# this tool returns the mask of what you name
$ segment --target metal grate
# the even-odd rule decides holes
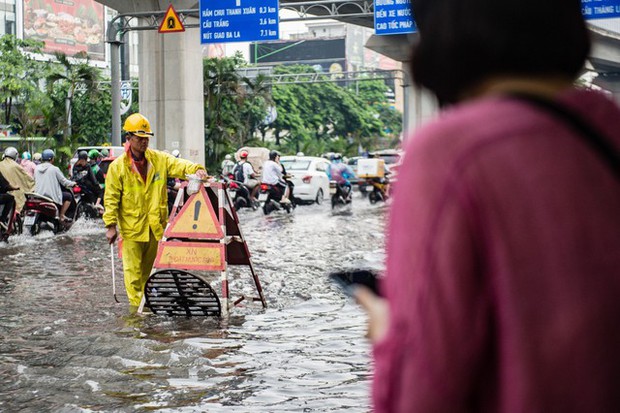
[[[155,314],[171,316],[184,316],[188,317],[201,316],[221,316],[221,306],[219,298],[211,286],[203,279],[186,271],[174,269],[164,269],[153,273],[147,281],[145,288],[145,297],[146,305]]]

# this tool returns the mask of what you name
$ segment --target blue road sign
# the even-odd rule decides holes
[[[415,25],[411,13],[411,0],[374,0],[374,19],[375,33],[378,35],[387,35],[411,33],[415,32]],[[586,20],[620,18],[620,0],[581,0],[582,6],[582,12]]]
[[[415,32],[415,25],[412,18],[411,11],[411,0],[375,0],[374,5],[374,19],[375,33],[378,35],[389,35],[411,33]]]
[[[215,43],[275,40],[279,39],[279,0],[200,0],[200,11],[201,43]]]
[[[620,0],[581,0],[582,6],[582,12],[586,20],[602,19],[611,18],[616,18],[620,17]]]

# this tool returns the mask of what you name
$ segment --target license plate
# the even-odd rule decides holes
[[[330,195],[332,195],[337,193],[337,188],[335,187],[330,187],[329,191]]]
[[[260,193],[259,196],[258,200],[261,202],[265,202],[266,201],[268,197],[268,193],[266,192],[262,193]]]
[[[234,198],[237,192],[236,190],[230,190],[228,191],[231,198]]]
[[[36,219],[36,215],[29,215],[27,216],[26,216],[24,221],[24,225],[29,226],[33,225],[34,224]]]

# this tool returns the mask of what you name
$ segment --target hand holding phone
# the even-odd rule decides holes
[[[357,285],[362,285],[373,291],[376,295],[380,296],[379,286],[380,280],[375,272],[368,270],[359,269],[357,270],[341,271],[330,273],[329,276],[330,280],[337,284],[347,295],[352,296],[354,287]]]

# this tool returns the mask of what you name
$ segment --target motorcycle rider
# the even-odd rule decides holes
[[[235,164],[232,160],[232,156],[230,154],[226,154],[224,159],[221,164],[222,176],[227,176],[232,173],[235,166]]]
[[[33,163],[36,165],[40,165],[42,156],[41,153],[36,152],[38,153],[34,153],[32,157]]]
[[[35,186],[34,179],[17,163],[18,153],[17,149],[13,147],[7,147],[4,152],[3,159],[0,163],[0,172],[4,177],[12,186],[20,189],[13,192],[12,194],[15,198],[17,211],[20,213],[26,200],[25,195],[26,192],[32,192]]]
[[[32,158],[30,152],[26,151],[25,150],[22,154],[22,160],[20,165],[21,165],[28,174],[32,177],[34,177],[34,170],[36,166],[36,164],[30,159]]]
[[[2,212],[0,215],[0,224],[5,231],[8,227],[9,215],[15,205],[15,198],[7,192],[20,189],[11,185],[5,177],[0,173],[0,206],[2,206]]]
[[[190,174],[196,174],[199,179],[207,179],[207,174],[205,168],[188,160],[179,159],[163,152],[148,148],[149,140],[153,135],[149,121],[141,114],[135,113],[126,118],[123,128],[126,140],[125,151],[110,164],[106,178],[106,188],[104,198],[105,212],[103,218],[106,228],[106,237],[110,245],[114,243],[118,235],[117,223],[123,240],[122,252],[125,286],[130,306],[138,307],[142,300],[144,288],[157,254],[158,242],[163,236],[168,217],[166,181],[168,177],[184,178]]]
[[[73,199],[72,193],[67,190],[63,190],[63,188],[69,188],[75,186],[75,182],[70,180],[65,177],[58,167],[52,164],[56,155],[52,149],[45,149],[42,153],[42,163],[35,168],[35,193],[52,199],[59,207],[59,212],[61,224],[70,220],[64,215],[70,206]]]
[[[290,203],[289,196],[290,190],[289,186],[283,177],[283,168],[280,162],[280,152],[273,150],[269,154],[269,160],[265,161],[263,168],[262,183],[276,187],[283,194],[280,203]]]
[[[327,167],[327,174],[329,179],[334,181],[345,190],[344,199],[349,200],[351,194],[352,188],[351,181],[350,183],[349,178],[354,178],[355,176],[354,172],[349,166],[342,162],[342,155],[339,153],[337,153],[332,156],[332,160],[331,164]]]
[[[87,194],[91,194],[94,198],[94,206],[98,209],[103,209],[101,204],[102,198],[102,190],[88,162],[88,154],[85,150],[78,153],[78,160],[73,167],[73,178]]]
[[[235,166],[232,173],[235,177],[235,180],[240,181],[246,187],[248,192],[249,198],[252,202],[255,198],[255,192],[258,187],[258,183],[257,175],[252,165],[248,160],[249,153],[245,149],[239,153],[240,160]]]
[[[94,175],[101,189],[104,190],[105,188],[105,176],[103,171],[100,165],[103,158],[102,154],[96,149],[91,149],[88,153],[88,158],[90,159],[89,164]]]

